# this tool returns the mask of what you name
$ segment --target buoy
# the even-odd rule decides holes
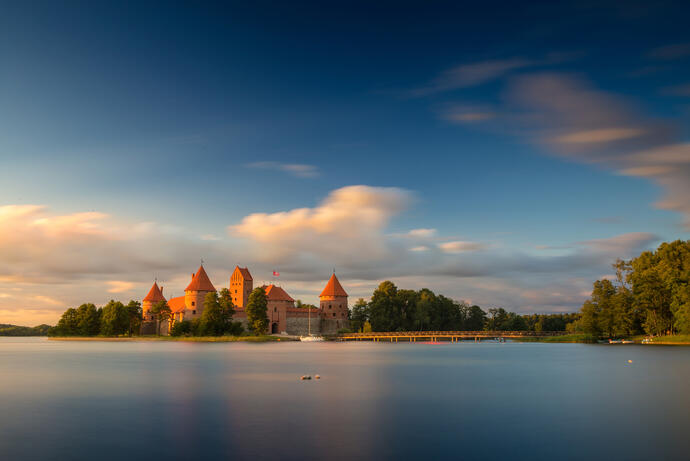
[[[307,375],[303,375],[302,377],[301,375],[301,380],[310,380],[311,378],[311,376]]]
[[[632,363],[632,360],[628,360],[628,363]]]
[[[320,379],[320,374],[319,376],[318,374],[314,376],[314,379]]]

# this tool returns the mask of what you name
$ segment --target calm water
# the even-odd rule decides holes
[[[688,459],[690,451],[690,347],[673,347],[508,343],[468,343],[441,345],[372,343],[306,344],[299,343],[245,344],[62,342],[36,338],[0,338],[0,460],[228,459],[582,459]],[[322,380],[299,381],[300,374],[321,374]]]

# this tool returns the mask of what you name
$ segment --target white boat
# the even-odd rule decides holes
[[[306,308],[309,309],[308,314],[308,335],[306,336],[300,336],[300,341],[305,342],[321,342],[325,340],[322,336],[316,336],[311,334],[310,330],[310,326],[311,308]]]
[[[324,337],[312,335],[307,335],[309,336],[300,336],[300,341],[305,342],[318,342],[325,341]]]

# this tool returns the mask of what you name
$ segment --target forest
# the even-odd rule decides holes
[[[615,273],[613,279],[605,278],[594,282],[591,296],[582,306],[581,317],[575,324],[576,330],[593,335],[605,337],[624,337],[642,334],[657,336],[675,334],[690,334],[690,241],[677,240],[669,243],[663,243],[654,251],[646,251],[631,260],[617,260],[613,266]]]

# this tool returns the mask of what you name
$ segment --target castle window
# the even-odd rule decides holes
[[[336,317],[336,313],[333,313],[333,317]]]
[[[274,312],[277,312],[277,307],[274,307]]]
[[[193,310],[192,313],[194,316],[196,314],[196,310]]]
[[[235,293],[239,292],[237,291],[239,290],[235,289]]]
[[[329,309],[332,309],[332,305],[329,304]]]
[[[193,300],[191,303],[192,306],[195,306],[195,302]]]

